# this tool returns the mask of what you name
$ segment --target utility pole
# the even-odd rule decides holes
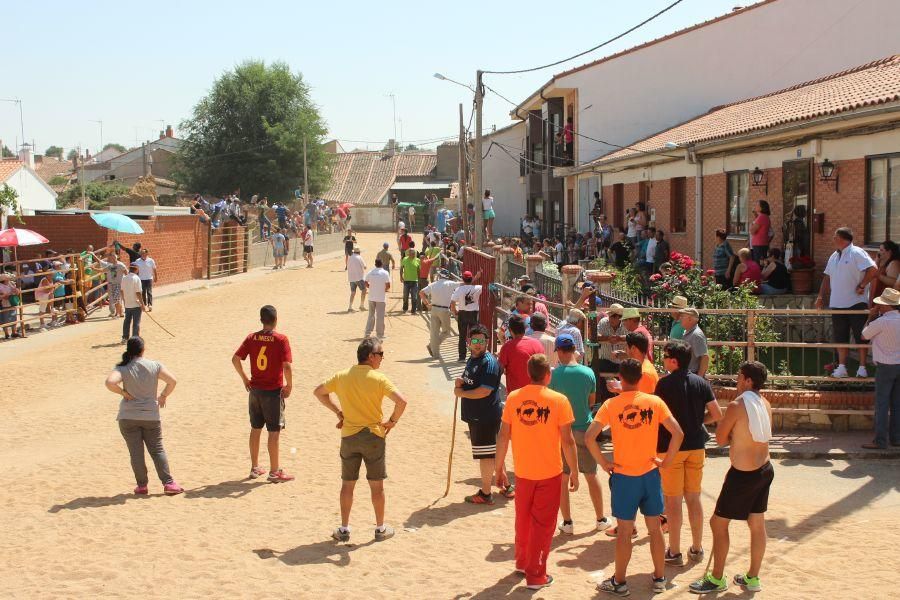
[[[81,197],[83,206],[83,210],[87,210],[88,206],[86,197],[85,193],[84,170],[84,159],[82,155],[82,150],[80,144],[78,148],[79,159],[80,157],[79,164],[80,169],[78,178],[81,191]]]
[[[303,143],[303,156],[304,178],[304,182],[303,197],[308,205],[310,198],[308,184],[308,177],[307,154],[307,140],[304,134]]]
[[[458,214],[464,232],[466,230],[467,210],[467,168],[466,149],[467,143],[464,122],[464,117],[463,104],[459,103],[459,110],[460,123],[459,136],[459,178],[458,191],[459,197]]]
[[[476,248],[481,249],[484,242],[483,208],[481,200],[483,192],[482,153],[482,134],[483,88],[482,80],[483,74],[482,70],[477,70],[476,75],[475,106],[476,113],[474,158],[475,164],[473,171],[473,198],[475,218],[475,242]]]
[[[394,142],[394,146],[391,150],[396,150],[397,142],[398,144],[397,127],[396,104],[396,97],[393,92],[387,95],[392,99],[393,113],[393,120]]]

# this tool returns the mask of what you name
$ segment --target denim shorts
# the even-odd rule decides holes
[[[364,280],[358,281],[350,281],[350,286],[351,292],[355,292],[358,290],[362,292],[366,290]]]

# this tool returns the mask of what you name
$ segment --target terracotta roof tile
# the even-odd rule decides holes
[[[330,188],[321,196],[326,200],[336,202],[348,202],[358,205],[371,205],[379,203],[399,176],[427,177],[432,175],[437,163],[436,153],[422,153],[404,152],[392,156],[381,152],[367,152],[340,153],[334,156],[334,162],[332,166],[332,182]]]
[[[665,151],[667,141],[685,145],[711,141],[771,128],[793,122],[798,122],[900,100],[900,55],[895,55],[871,63],[761,96],[713,108],[706,114],[633,143],[628,148],[614,151],[588,164],[599,164],[632,157],[643,152],[654,153]]]
[[[39,177],[49,184],[50,180],[58,176],[69,177],[74,175],[73,170],[74,166],[72,161],[61,160],[51,157],[44,156],[41,162],[36,162],[35,167],[35,171]],[[59,186],[53,186],[54,189]]]
[[[4,182],[13,174],[25,165],[22,161],[15,159],[4,159],[0,161],[0,183]]]

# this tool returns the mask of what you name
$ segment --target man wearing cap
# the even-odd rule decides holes
[[[619,365],[621,360],[616,353],[625,351],[625,337],[628,331],[622,322],[624,307],[617,303],[611,305],[607,311],[607,316],[601,319],[597,325],[597,340],[599,344],[598,352],[600,360],[599,368],[602,373],[618,373]]]
[[[347,274],[351,292],[347,312],[354,312],[353,305],[357,289],[361,294],[359,308],[362,311],[366,310],[365,304],[367,292],[367,288],[365,283],[366,265],[364,260],[361,256],[361,251],[359,247],[354,247],[347,263]]]
[[[622,315],[622,322],[628,332],[635,332],[643,334],[648,340],[648,356],[652,358],[653,354],[653,338],[649,331],[645,326],[641,324],[641,318],[640,311],[636,308],[624,308]]]
[[[577,363],[575,339],[570,334],[559,334],[555,341],[555,350],[559,365],[552,371],[549,388],[564,395],[569,402],[575,419],[572,425],[572,429],[575,440],[579,471],[584,475],[595,512],[595,530],[602,531],[610,527],[610,522],[604,512],[602,489],[597,473],[597,464],[585,445],[585,432],[592,422],[592,408],[596,401],[596,391],[597,383],[593,370]],[[574,533],[574,528],[568,487],[565,481],[561,487],[560,511],[562,515],[562,522],[558,525],[559,532],[570,535]],[[563,469],[564,473],[569,474],[568,464],[564,464]]]
[[[697,374],[701,377],[705,377],[709,364],[709,359],[706,335],[698,325],[700,316],[698,310],[692,306],[681,310],[680,315],[680,320],[681,324],[684,329],[682,340],[690,346],[692,351],[692,356],[689,367],[690,371]]]
[[[556,329],[557,336],[564,334],[572,336],[575,342],[576,349],[575,353],[576,361],[584,363],[585,351],[583,342],[582,329],[586,321],[586,316],[580,309],[570,309],[565,320],[558,325]]]
[[[479,322],[479,304],[483,286],[475,284],[481,277],[482,273],[480,270],[475,277],[470,270],[462,273],[463,284],[456,289],[451,297],[451,313],[457,316],[459,335],[458,349],[460,362],[466,361],[466,345],[469,334],[469,328]]]
[[[431,357],[439,356],[441,343],[452,333],[450,307],[452,295],[461,284],[451,280],[449,272],[445,269],[439,269],[438,274],[438,280],[429,284],[418,292],[423,306],[430,306],[430,319],[429,323],[430,341],[426,348]]]
[[[680,319],[680,311],[688,307],[688,299],[684,296],[676,295],[673,298],[669,306],[673,309],[672,314],[673,320],[669,335],[669,340],[682,340],[684,333],[684,329],[681,324]]]
[[[375,267],[365,275],[364,280],[369,299],[369,313],[364,334],[366,338],[370,337],[374,329],[378,339],[382,341],[385,337],[385,325],[384,318],[386,306],[386,296],[391,286],[391,276],[383,267],[383,263],[380,258],[376,258]]]
[[[876,368],[875,377],[875,415],[874,419],[875,435],[874,442],[862,445],[868,449],[884,449],[890,446],[900,446],[900,311],[900,292],[892,288],[887,288],[874,302],[879,316],[864,328],[862,334],[864,338],[871,341]]]
[[[410,241],[410,247],[405,250],[405,255],[401,260],[401,277],[403,284],[403,304],[402,309],[404,313],[411,307],[412,314],[416,314],[418,310],[418,278],[420,266],[420,261],[416,254],[414,247],[414,242]]]

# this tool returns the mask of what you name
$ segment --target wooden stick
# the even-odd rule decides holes
[[[448,469],[446,486],[445,491],[442,497],[446,497],[449,493],[451,482],[453,455],[455,444],[455,435],[457,419],[456,418],[457,409],[459,398],[455,396],[454,401],[453,421],[450,451],[448,461]]]
[[[148,312],[144,312],[145,316],[147,316],[152,321],[156,324],[164,331],[172,337],[175,338],[176,336],[163,326]]]

